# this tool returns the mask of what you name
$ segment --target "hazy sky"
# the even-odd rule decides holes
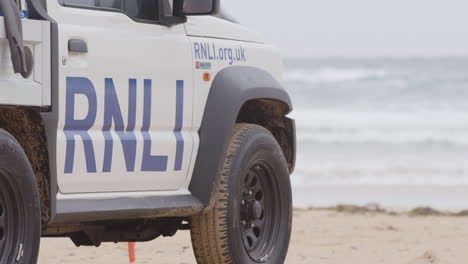
[[[468,0],[325,0],[221,0],[224,9],[243,24],[248,26],[259,32],[270,42],[280,47],[285,57],[320,56],[349,56],[354,57],[365,56],[369,57],[376,56],[398,57],[405,56],[454,56],[459,55],[468,56]]]

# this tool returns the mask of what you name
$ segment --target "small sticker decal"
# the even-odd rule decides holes
[[[209,70],[211,70],[212,66],[211,62],[204,62],[196,61],[195,64],[196,69]]]

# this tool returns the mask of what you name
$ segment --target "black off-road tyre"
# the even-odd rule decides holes
[[[8,133],[4,130],[0,129],[0,264],[33,264],[37,263],[41,231],[40,208],[40,202],[35,177],[28,159],[19,143]]]
[[[234,128],[222,168],[220,168],[216,186],[214,207],[207,215],[196,216],[191,219],[191,234],[193,248],[198,264],[254,264],[258,263],[273,264],[283,264],[287,254],[290,238],[292,222],[292,208],[291,187],[287,162],[280,147],[275,139],[269,131],[260,126],[248,124],[238,124]]]

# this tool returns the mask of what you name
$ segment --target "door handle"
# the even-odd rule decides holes
[[[70,39],[68,42],[68,51],[71,52],[84,53],[88,53],[88,49],[87,44],[84,40],[78,39]]]

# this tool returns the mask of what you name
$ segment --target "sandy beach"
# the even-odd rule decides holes
[[[341,212],[334,210],[295,210],[292,240],[287,261],[288,264],[337,263],[361,263],[434,264],[465,263],[468,258],[468,252],[465,245],[468,240],[468,218],[452,216],[414,216],[407,213],[394,214],[373,212],[361,212],[357,213]],[[69,239],[43,239],[40,253],[39,264],[105,264],[109,263],[118,264],[128,263],[126,244],[106,244],[98,248],[75,248]],[[136,244],[137,258],[136,263],[181,264],[196,264],[191,248],[189,231],[182,231],[172,238],[163,238],[147,243],[140,243]]]

